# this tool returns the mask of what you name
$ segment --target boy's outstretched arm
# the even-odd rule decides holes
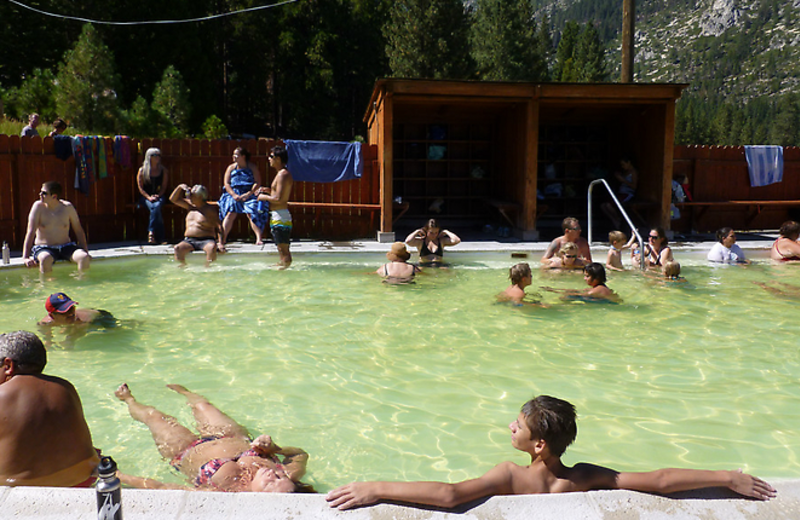
[[[509,494],[513,493],[511,471],[513,463],[507,462],[497,466],[479,478],[452,484],[437,482],[356,482],[342,486],[329,492],[326,497],[331,506],[342,510],[373,504],[383,500],[421,504],[447,508],[451,508],[466,502],[487,496]]]
[[[776,496],[776,490],[768,483],[757,477],[739,471],[718,470],[720,471],[669,468],[648,472],[637,473],[619,472],[595,466],[597,472],[591,489],[622,489],[663,494],[713,487],[726,487],[741,495],[755,498],[761,500],[768,500]]]

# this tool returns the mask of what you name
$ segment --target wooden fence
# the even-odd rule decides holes
[[[131,140],[131,165],[125,168],[115,160],[109,160],[107,177],[95,180],[87,196],[73,188],[75,176],[75,159],[60,160],[55,155],[53,138],[23,138],[0,134],[0,240],[6,241],[14,251],[22,248],[30,206],[37,200],[42,183],[57,180],[64,188],[63,198],[74,203],[90,243],[129,241],[145,242],[147,234],[147,209],[136,207],[139,195],[136,185],[136,174],[148,147],[161,148],[163,163],[169,171],[168,193],[180,183],[205,185],[209,190],[210,198],[217,201],[222,191],[224,171],[232,161],[232,151],[241,145],[252,153],[251,159],[261,171],[263,185],[269,185],[276,172],[269,169],[267,157],[269,149],[280,142],[265,140],[232,141],[228,140],[158,139]],[[311,238],[319,240],[344,240],[374,236],[380,222],[380,187],[376,147],[365,145],[362,149],[364,169],[362,179],[330,183],[295,182],[290,199],[290,204],[294,222],[293,238]],[[183,236],[185,212],[173,204],[166,204],[163,209],[167,240],[173,243]],[[242,214],[236,220],[230,239],[254,240],[247,218]]]
[[[743,146],[720,147],[716,146],[676,146],[674,151],[673,176],[687,175],[692,195],[696,205],[687,205],[681,209],[681,218],[672,222],[672,230],[687,232],[693,229],[702,232],[711,232],[727,225],[738,230],[778,229],[785,220],[800,220],[800,147],[784,147],[784,169],[782,182],[760,187],[751,187],[748,167]]]

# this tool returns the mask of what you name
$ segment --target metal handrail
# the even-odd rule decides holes
[[[592,244],[592,191],[595,184],[602,183],[608,191],[621,214],[630,227],[632,234],[636,236],[640,248],[639,261],[641,270],[646,270],[644,248],[645,244],[642,240],[642,238],[626,212],[614,193],[608,184],[605,179],[598,179],[591,182],[588,187],[588,240],[590,248]]]

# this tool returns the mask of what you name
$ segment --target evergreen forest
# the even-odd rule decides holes
[[[38,112],[46,122],[62,116],[74,128],[90,133],[123,133],[137,137],[246,136],[339,140],[359,139],[366,131],[362,119],[376,79],[386,77],[484,80],[593,82],[618,81],[622,0],[293,0],[267,3],[250,0],[193,0],[65,3],[53,0],[0,1],[0,95],[6,117],[24,121],[29,112]],[[800,96],[796,95],[800,61],[794,53],[793,4],[776,0],[752,0],[724,30],[712,35],[697,28],[707,21],[713,0],[638,0],[636,7],[636,49],[635,82],[678,82],[690,84],[677,107],[676,140],[679,144],[800,144]],[[66,17],[118,23],[91,23]]]

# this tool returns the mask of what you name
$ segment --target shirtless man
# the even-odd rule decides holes
[[[592,262],[591,252],[587,240],[580,236],[581,230],[579,221],[575,218],[571,217],[566,217],[562,223],[562,227],[564,235],[553,240],[549,245],[541,261],[543,265],[546,265],[548,260],[558,252],[565,243],[572,242],[578,246],[579,252],[579,257],[583,259],[587,264]]]
[[[189,252],[203,250],[206,254],[206,267],[216,260],[218,251],[224,254],[225,248],[222,242],[222,229],[219,217],[219,209],[217,204],[208,202],[208,192],[205,186],[199,185],[192,187],[182,183],[176,187],[170,196],[170,201],[188,211],[185,226],[185,238],[173,248],[175,259],[181,267],[186,265],[185,258]]]
[[[95,471],[100,459],[93,445],[91,435],[84,416],[80,399],[74,387],[67,380],[42,374],[46,361],[46,351],[40,339],[34,334],[24,330],[0,335],[0,408],[3,412],[0,416],[0,486],[15,486],[89,487],[95,480]]]
[[[580,463],[570,467],[561,462],[561,456],[577,436],[576,413],[572,404],[557,398],[541,395],[526,403],[517,418],[509,424],[512,446],[531,456],[531,463],[525,467],[509,461],[500,463],[481,477],[452,484],[437,482],[356,482],[342,486],[329,492],[326,498],[330,506],[341,510],[373,504],[384,500],[428,505],[449,508],[487,496],[500,495],[558,493],[608,489],[624,489],[650,493],[666,494],[710,487],[726,487],[741,495],[767,501],[776,496],[776,490],[765,481],[740,471],[679,469],[673,468],[644,472],[618,472],[612,469],[588,463]]]
[[[113,315],[107,311],[94,309],[77,309],[77,303],[63,293],[53,293],[46,299],[45,305],[48,315],[37,323],[44,338],[44,342],[47,348],[51,347],[53,336],[52,327],[61,327],[66,333],[66,341],[60,346],[65,347],[71,346],[78,339],[84,336],[90,329],[90,325],[111,328],[115,327],[117,323]]]
[[[276,146],[271,151],[269,157],[270,167],[276,170],[277,174],[270,187],[260,187],[258,200],[270,202],[270,230],[274,241],[278,249],[280,257],[278,265],[281,269],[285,269],[291,265],[292,261],[290,250],[290,240],[292,228],[292,217],[288,208],[288,203],[293,183],[292,175],[286,167],[288,160],[288,154],[285,148],[281,146]]]
[[[85,234],[74,206],[70,202],[59,199],[62,189],[59,183],[52,181],[43,184],[39,194],[40,200],[34,203],[29,213],[27,229],[23,249],[23,261],[28,268],[38,265],[41,273],[49,273],[55,260],[68,260],[77,264],[80,272],[89,269],[91,259]],[[70,228],[77,238],[77,243],[70,240]]]

